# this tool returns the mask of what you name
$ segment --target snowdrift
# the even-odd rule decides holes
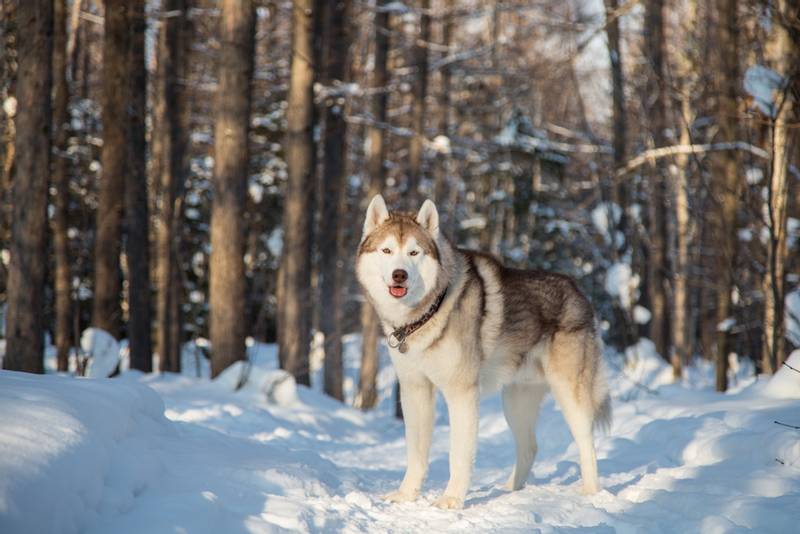
[[[124,372],[119,378],[94,380],[0,372],[0,533],[29,533],[260,532],[434,532],[457,531],[548,532],[577,529],[606,532],[794,532],[800,488],[800,430],[800,408],[794,374],[779,373],[770,381],[757,379],[740,367],[735,391],[725,394],[713,393],[713,369],[699,361],[681,383],[673,383],[670,368],[644,339],[626,355],[607,353],[615,418],[609,433],[596,437],[602,492],[590,497],[581,496],[577,449],[553,399],[545,400],[537,429],[539,453],[526,487],[513,494],[501,489],[513,464],[514,450],[498,395],[482,400],[479,445],[473,479],[464,511],[441,511],[430,506],[447,485],[449,437],[446,409],[439,398],[428,479],[417,502],[398,505],[384,503],[379,496],[395,489],[404,474],[405,450],[402,424],[391,417],[393,375],[384,358],[378,383],[381,402],[375,412],[365,413],[334,401],[315,390],[300,386],[276,368],[274,346],[251,345],[249,365],[237,364],[214,381],[195,377],[196,369],[183,376]],[[358,363],[358,337],[346,338],[346,397],[353,399]],[[319,379],[318,365],[311,374]]]
[[[171,423],[163,416],[164,405],[160,397],[150,389],[139,384],[105,380],[74,379],[54,376],[40,376],[4,371],[0,373],[0,533],[37,533],[76,532],[92,524],[99,513],[123,513],[133,506],[136,498],[157,478],[163,466],[152,452],[149,437],[172,433]]]

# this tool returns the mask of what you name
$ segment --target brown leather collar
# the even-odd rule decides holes
[[[439,295],[429,309],[417,320],[413,322],[397,328],[391,333],[387,339],[389,347],[394,348],[398,348],[401,353],[407,352],[408,347],[405,341],[412,333],[418,330],[433,317],[441,305],[447,293],[447,287],[443,292]],[[392,345],[392,337],[397,341]]]

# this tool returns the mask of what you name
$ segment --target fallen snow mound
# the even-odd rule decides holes
[[[794,399],[800,399],[800,349],[795,351],[786,359],[786,365],[781,366],[768,382],[763,391],[767,395],[777,398]]]
[[[64,533],[81,531],[93,523],[98,513],[121,514],[132,507],[136,496],[146,489],[159,474],[162,465],[151,452],[149,436],[172,431],[163,415],[164,405],[159,396],[145,385],[107,380],[91,380],[0,371],[0,533]]]
[[[87,329],[82,333],[80,342],[83,350],[89,357],[89,362],[86,374],[87,377],[96,378],[105,378],[110,376],[115,370],[120,362],[120,346],[118,342],[111,334],[104,330],[92,327]]]

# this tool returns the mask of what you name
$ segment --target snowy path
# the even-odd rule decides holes
[[[756,384],[737,394],[722,396],[707,391],[668,385],[659,387],[657,394],[637,394],[629,381],[617,378],[612,384],[615,395],[615,421],[609,435],[597,439],[602,492],[590,498],[580,496],[577,451],[552,399],[545,402],[538,430],[540,451],[527,487],[513,494],[500,489],[513,462],[513,445],[496,396],[482,402],[479,448],[473,482],[464,511],[441,511],[429,505],[446,485],[448,438],[446,413],[440,404],[432,451],[430,474],[421,499],[411,504],[384,504],[379,497],[400,483],[405,459],[402,425],[388,417],[389,401],[376,413],[366,415],[331,401],[315,391],[300,389],[298,403],[284,407],[269,404],[256,386],[232,394],[233,376],[213,383],[189,378],[127,375],[116,381],[82,381],[45,376],[46,386],[13,373],[0,373],[0,430],[1,459],[22,436],[14,427],[40,432],[34,410],[25,421],[8,414],[33,403],[53,410],[45,421],[62,420],[73,409],[76,423],[64,422],[62,431],[75,437],[75,447],[51,448],[38,469],[29,471],[2,460],[0,481],[0,531],[12,533],[37,523],[13,522],[15,498],[59,499],[58,492],[79,494],[81,502],[54,506],[52,513],[71,520],[39,524],[41,532],[142,533],[240,533],[286,531],[337,532],[443,532],[447,531],[552,532],[583,530],[594,532],[792,532],[796,526],[800,499],[800,432],[773,424],[774,420],[800,424],[800,401],[767,398]],[[157,398],[139,384],[148,384],[163,400],[167,419],[160,418]],[[653,384],[658,367],[643,378]],[[385,375],[382,396],[390,395]],[[65,477],[54,488],[53,477]],[[35,449],[28,457],[46,455]],[[36,504],[31,510],[49,510]]]

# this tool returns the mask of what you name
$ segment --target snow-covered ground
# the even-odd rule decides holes
[[[580,496],[577,450],[552,399],[545,402],[538,429],[540,452],[526,488],[512,494],[501,489],[513,462],[513,446],[497,395],[482,401],[480,439],[473,482],[463,511],[441,511],[430,504],[446,485],[448,437],[446,411],[439,407],[428,481],[417,503],[385,504],[379,496],[395,488],[402,476],[405,459],[402,424],[391,418],[393,372],[385,366],[379,379],[381,402],[377,410],[366,414],[331,400],[313,389],[296,388],[275,367],[275,347],[251,346],[252,367],[234,366],[215,381],[186,376],[125,373],[116,379],[81,379],[0,372],[0,531],[4,534],[62,532],[117,533],[241,533],[281,531],[342,532],[432,532],[445,531],[554,532],[580,529],[593,532],[793,532],[797,528],[800,493],[800,431],[774,422],[800,426],[800,374],[785,367],[773,382],[740,377],[731,394],[719,395],[709,389],[710,366],[693,367],[684,384],[671,384],[668,368],[644,341],[629,351],[630,366],[622,370],[620,357],[608,355],[616,418],[609,433],[597,439],[602,491],[593,497]],[[351,399],[358,359],[358,338],[347,342],[348,391]],[[800,350],[788,362],[800,369]],[[250,378],[238,392],[233,390],[246,374]]]

